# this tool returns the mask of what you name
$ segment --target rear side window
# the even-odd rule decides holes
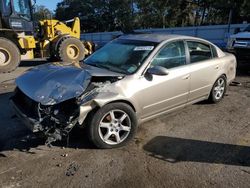
[[[187,43],[190,55],[190,62],[193,63],[197,62],[211,59],[213,56],[212,52],[211,51],[210,45],[205,44],[200,42],[188,41]]]

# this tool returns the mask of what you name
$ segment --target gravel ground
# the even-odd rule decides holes
[[[249,187],[250,181],[250,72],[245,70],[235,79],[243,85],[229,87],[227,94],[219,104],[211,104],[201,103],[190,106],[182,110],[150,121],[141,125],[135,139],[123,148],[108,150],[95,149],[86,138],[85,130],[74,129],[70,135],[69,142],[58,142],[51,148],[45,147],[41,138],[36,137],[19,122],[9,107],[8,100],[14,88],[13,79],[31,67],[26,64],[10,74],[0,75],[0,187],[116,187],[193,187]]]

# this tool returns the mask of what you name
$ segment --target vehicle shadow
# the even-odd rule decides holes
[[[12,95],[12,92],[7,92],[9,93],[0,94],[0,103],[1,107],[0,110],[0,152],[7,151],[17,150],[18,151],[25,152],[33,154],[30,150],[31,148],[35,148],[41,145],[44,145],[46,140],[41,134],[35,134],[30,131],[15,115],[9,103],[9,99]],[[94,148],[92,144],[89,141],[87,137],[87,132],[85,129],[81,129],[76,126],[70,133],[68,138],[64,138],[63,140],[52,143],[52,146],[74,148],[90,149]],[[0,156],[1,158],[1,153]]]
[[[193,162],[210,163],[231,165],[242,166],[250,166],[250,147],[246,146],[226,144],[204,141],[188,139],[171,137],[162,136],[157,136],[151,140],[142,148],[149,153],[149,155],[158,159],[173,163],[180,162]]]

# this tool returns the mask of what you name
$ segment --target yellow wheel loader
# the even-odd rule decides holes
[[[32,18],[32,4],[31,0],[0,0],[0,73],[11,72],[17,68],[21,60],[30,60],[36,58],[55,58],[68,64],[80,61],[87,55],[91,55],[93,45],[89,42],[85,41],[85,42],[80,41],[80,21],[78,17],[71,20],[63,22],[51,19],[39,21],[38,27],[38,31],[34,33],[34,26]]]

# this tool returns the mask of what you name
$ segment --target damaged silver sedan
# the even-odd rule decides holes
[[[235,78],[236,68],[236,61],[234,56],[223,52],[210,42],[196,38],[184,36],[170,35],[141,34],[123,36],[109,43],[82,62],[81,68],[68,66],[64,67],[55,65],[43,65],[35,68],[16,79],[17,88],[11,102],[19,118],[34,132],[42,132],[47,138],[47,144],[60,140],[67,136],[74,126],[87,126],[90,140],[99,148],[111,148],[123,146],[134,136],[138,124],[156,117],[162,114],[168,113],[194,103],[207,99],[215,103],[222,99],[230,82]]]

